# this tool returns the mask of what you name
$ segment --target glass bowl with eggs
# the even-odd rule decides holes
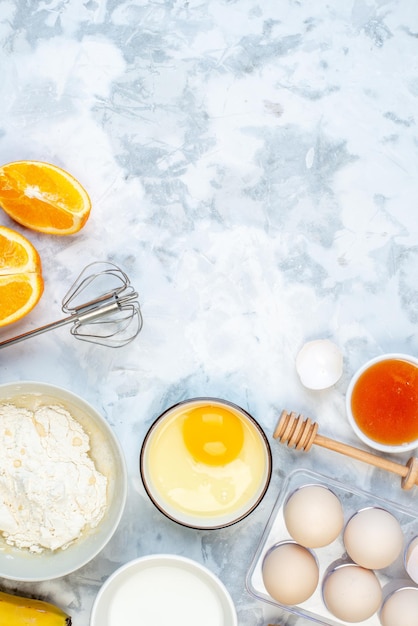
[[[283,485],[263,533],[246,577],[246,587],[250,594],[259,600],[315,622],[332,626],[344,626],[355,622],[366,626],[394,626],[387,616],[389,609],[383,610],[388,587],[395,590],[416,586],[410,572],[415,572],[415,539],[418,535],[418,520],[415,511],[346,484],[330,477],[310,470],[298,469],[289,474]],[[414,609],[416,621],[404,623],[418,624],[418,603]],[[418,593],[412,599],[418,599]]]
[[[65,389],[46,383],[29,381],[0,384],[0,576],[11,580],[22,581],[44,581],[64,576],[82,567],[101,551],[113,535],[121,519],[127,495],[127,474],[124,457],[118,440],[104,417],[79,396]]]
[[[257,507],[266,492],[271,478],[272,462],[270,446],[261,427],[245,410],[230,402],[214,398],[201,397],[182,401],[166,410],[153,422],[144,439],[140,454],[140,472],[144,487],[152,502],[165,516],[182,525],[198,529],[214,529],[228,526],[241,520]]]

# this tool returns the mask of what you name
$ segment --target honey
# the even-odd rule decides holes
[[[418,366],[408,361],[396,358],[379,361],[372,365],[361,374],[354,386],[351,399],[351,408],[354,419],[361,431],[370,439],[378,443],[386,445],[401,445],[418,439]]]

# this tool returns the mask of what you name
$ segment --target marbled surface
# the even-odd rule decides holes
[[[43,299],[27,318],[1,332],[2,339],[60,318],[61,298],[84,265],[94,260],[111,260],[126,270],[140,295],[145,327],[129,346],[117,350],[76,341],[65,327],[1,351],[0,382],[28,379],[50,382],[78,393],[104,414],[122,442],[129,471],[128,504],[120,526],[109,546],[91,563],[65,579],[17,587],[64,606],[73,616],[74,626],[88,626],[91,605],[102,582],[123,562],[152,552],[172,552],[193,558],[209,567],[227,586],[236,604],[240,626],[307,624],[306,620],[278,611],[252,598],[245,589],[244,578],[284,477],[298,466],[315,469],[414,506],[417,493],[401,491],[398,478],[316,447],[305,455],[280,446],[270,438],[282,407],[317,418],[322,433],[359,446],[347,423],[344,406],[345,392],[353,371],[368,359],[385,352],[417,353],[418,293],[417,289],[418,103],[418,10],[415,0],[351,0],[344,2],[281,0],[1,0],[0,162],[27,159],[50,161],[70,171],[87,189],[93,201],[92,215],[81,233],[70,237],[54,237],[27,231],[0,214],[0,223],[16,228],[30,238],[41,254],[45,283]],[[250,517],[227,530],[205,532],[186,529],[162,517],[145,496],[138,473],[138,452],[147,429],[160,412],[180,400],[203,395],[226,398],[245,408],[259,421],[272,443],[275,472],[263,503]],[[306,340],[330,337],[343,350],[344,374],[330,390],[315,392],[303,389],[295,370],[295,356]]]

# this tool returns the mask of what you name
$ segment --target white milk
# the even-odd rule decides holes
[[[107,626],[120,626],[124,624],[134,626],[142,624],[151,626],[197,626],[224,626],[224,615],[220,599],[215,590],[196,575],[179,568],[174,577],[172,567],[161,565],[143,570],[127,577],[113,594],[113,598],[109,605]]]

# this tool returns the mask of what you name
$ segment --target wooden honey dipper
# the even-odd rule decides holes
[[[318,434],[318,424],[310,419],[296,413],[283,410],[273,435],[274,438],[285,444],[289,447],[293,447],[298,450],[308,451],[313,444],[335,451],[357,460],[362,461],[374,466],[391,472],[401,477],[401,485],[403,489],[407,490],[418,484],[418,459],[414,457],[409,458],[405,466],[368,452]]]

